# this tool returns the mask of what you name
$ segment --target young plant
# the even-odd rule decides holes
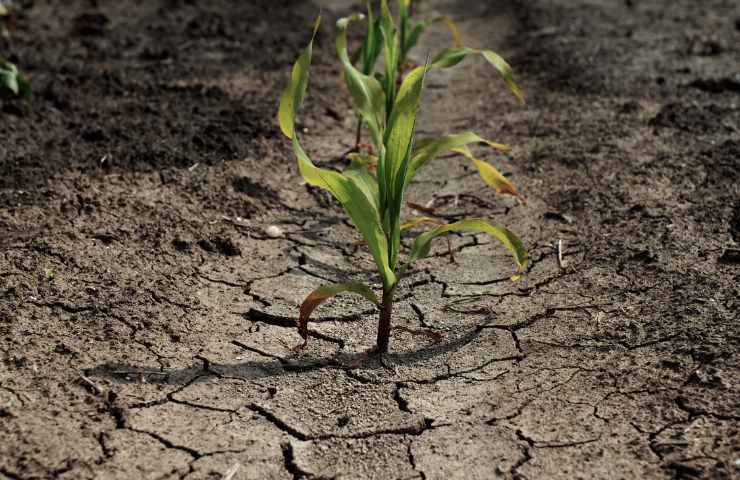
[[[0,98],[24,96],[30,94],[30,84],[23,74],[22,75],[14,64],[0,57]],[[3,23],[3,18],[10,14],[6,6],[0,2],[0,36],[7,37],[8,35]]]
[[[19,71],[15,65],[0,58],[0,98],[7,97],[27,96],[30,92],[30,85],[28,81]]]
[[[382,1],[380,24],[382,43],[380,49],[386,61],[385,79],[392,78],[393,82],[380,80],[357,69],[350,59],[347,48],[347,29],[350,22],[363,19],[363,15],[358,14],[338,20],[335,47],[343,68],[344,77],[358,115],[369,132],[375,154],[361,153],[353,156],[351,165],[342,172],[316,167],[301,145],[295,126],[295,119],[306,92],[314,39],[318,30],[320,19],[316,21],[311,40],[293,66],[291,80],[280,100],[279,121],[282,131],[291,141],[301,175],[308,184],[328,190],[341,204],[364,239],[376,264],[382,284],[382,296],[380,301],[371,288],[361,283],[345,283],[323,286],[310,293],[301,306],[298,327],[305,344],[308,336],[308,321],[313,311],[322,303],[342,291],[361,295],[380,309],[376,353],[388,352],[394,291],[411,264],[429,255],[432,239],[449,232],[469,231],[489,234],[498,240],[512,253],[519,272],[528,264],[527,253],[520,239],[505,228],[483,219],[468,219],[436,226],[417,236],[405,261],[401,262],[401,229],[437,220],[419,219],[402,224],[400,218],[405,192],[413,176],[430,161],[446,151],[457,150],[470,155],[468,145],[482,143],[498,149],[505,147],[469,132],[416,141],[413,135],[425,77],[430,70],[456,65],[471,53],[481,53],[501,72],[506,82],[515,93],[519,92],[508,65],[496,53],[460,47],[444,50],[425,65],[412,69],[397,86],[395,67],[402,50],[402,36],[388,10],[386,1]],[[490,165],[476,159],[489,182],[512,194],[507,180]]]

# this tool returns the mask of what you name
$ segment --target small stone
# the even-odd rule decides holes
[[[265,230],[266,235],[271,238],[279,238],[283,236],[283,232],[282,229],[277,226],[273,225],[269,225]]]

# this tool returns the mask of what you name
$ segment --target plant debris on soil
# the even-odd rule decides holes
[[[275,117],[279,93],[321,7],[327,20],[317,36],[309,98],[299,125],[306,148],[326,167],[353,145],[355,120],[334,61],[332,23],[338,16],[362,9],[362,2],[281,0],[191,2],[185,0],[48,2],[15,1],[1,51],[31,79],[32,96],[0,102],[0,479],[215,479],[228,478],[569,479],[578,478],[731,479],[740,476],[740,102],[737,85],[740,56],[740,5],[734,0],[681,1],[505,0],[425,0],[418,5],[421,14],[445,13],[456,19],[467,45],[493,47],[512,63],[528,102],[518,107],[483,62],[429,76],[419,128],[424,137],[466,128],[513,146],[511,155],[495,159],[528,199],[526,206],[482,187],[473,168],[457,157],[441,158],[412,184],[408,199],[449,222],[469,215],[501,220],[524,240],[533,260],[523,279],[514,284],[505,250],[481,235],[452,235],[453,265],[442,240],[398,288],[391,353],[379,358],[364,354],[375,343],[376,312],[358,299],[340,296],[315,312],[308,347],[296,354],[298,305],[308,292],[328,281],[374,281],[372,260],[338,207],[324,193],[301,184],[288,142],[281,138]],[[429,31],[413,59],[423,63],[426,51],[451,43],[442,25]],[[413,334],[420,328],[440,334],[434,339]]]

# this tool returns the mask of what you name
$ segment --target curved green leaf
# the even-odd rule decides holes
[[[446,16],[441,16],[416,22],[415,22],[411,28],[406,27],[403,38],[400,62],[402,64],[406,61],[408,54],[418,43],[422,34],[432,25],[439,22],[444,22],[453,37],[453,43],[455,47],[462,47],[462,39],[458,28],[455,22],[450,18]]]
[[[450,48],[441,51],[432,61],[432,68],[448,68],[456,65],[466,58],[470,54],[480,54],[499,72],[509,89],[516,97],[520,103],[524,103],[524,99],[522,91],[514,79],[513,72],[510,66],[502,57],[492,50],[481,50],[464,47]]]
[[[328,190],[342,205],[349,216],[364,238],[377,265],[385,286],[394,286],[397,280],[394,271],[390,268],[388,242],[383,229],[376,203],[364,187],[341,173],[315,166],[301,145],[297,133],[294,128],[295,117],[308,83],[308,71],[311,60],[313,37],[308,46],[302,53],[294,66],[290,84],[284,93],[279,114],[281,125],[286,135],[290,137],[301,175],[308,184]]]
[[[410,0],[399,0],[398,3],[400,30],[399,44],[400,48],[399,64],[402,65],[406,58],[409,49],[413,47],[418,40],[418,34],[415,41],[411,41],[410,37],[415,30],[415,28],[411,28],[411,4]]]
[[[497,168],[487,162],[480,160],[475,157],[467,146],[463,146],[452,150],[461,154],[472,161],[478,169],[480,176],[486,184],[493,188],[497,193],[508,194],[516,197],[524,203],[526,203],[526,199],[519,193],[515,185],[502,175]]]
[[[19,76],[17,68],[14,64],[7,62],[2,62],[0,59],[0,89],[4,89],[9,91],[14,95],[18,95],[20,91]]]
[[[368,164],[356,162],[353,162],[343,173],[348,178],[353,181],[354,184],[358,186],[372,204],[375,209],[379,209],[379,190],[377,180],[371,173],[368,168]]]
[[[524,103],[524,97],[521,89],[514,79],[513,72],[510,66],[502,57],[492,50],[482,50],[477,52],[482,54],[483,56],[501,75],[509,89],[516,97],[520,103]]]
[[[373,72],[381,50],[381,38],[380,25],[379,21],[374,18],[370,0],[367,0],[367,31],[359,55],[362,65],[362,73],[370,76]]]
[[[9,95],[23,97],[30,95],[31,91],[31,86],[28,80],[18,69],[13,63],[7,61],[0,57],[0,96]]]
[[[320,24],[321,18],[319,15],[315,22],[312,36],[308,46],[304,49],[293,67],[291,74],[291,80],[281,96],[279,108],[279,122],[282,133],[289,138],[293,138],[294,134],[294,120],[298,109],[301,105],[305,94],[308,82],[308,72],[311,62],[313,43]]]
[[[452,48],[448,48],[443,50],[434,57],[432,61],[432,66],[435,68],[449,68],[458,64],[467,57],[468,54],[474,53],[474,49],[466,47],[456,47]]]
[[[401,50],[401,38],[402,33],[397,30],[388,6],[387,0],[381,0],[380,9],[380,30],[383,41],[383,48],[385,72],[383,76],[383,89],[385,93],[386,107],[386,117],[388,118],[395,103],[396,93],[396,86]]]
[[[362,296],[379,307],[380,303],[374,292],[368,286],[358,283],[343,283],[341,284],[333,284],[320,287],[309,294],[304,300],[300,307],[300,312],[298,324],[299,333],[304,340],[304,347],[307,340],[308,334],[308,323],[310,316],[315,309],[324,302],[332,297],[345,292],[357,294]]]
[[[483,219],[466,219],[450,224],[440,226],[432,229],[418,236],[413,244],[411,254],[409,260],[409,264],[428,255],[430,250],[432,240],[436,237],[445,233],[456,231],[471,231],[489,234],[500,241],[513,255],[519,271],[522,271],[528,265],[528,259],[526,250],[520,239],[506,228],[490,223]]]
[[[407,184],[418,171],[418,170],[428,162],[447,152],[472,144],[481,143],[489,146],[497,150],[504,151],[510,150],[507,145],[489,141],[472,132],[463,132],[465,133],[447,135],[434,139],[429,139],[417,140],[409,166],[406,180]]]
[[[349,22],[363,19],[365,15],[355,14],[351,16],[339,19],[336,24],[337,28],[337,35],[335,45],[337,53],[343,66],[345,79],[356,109],[370,131],[373,143],[379,152],[382,147],[382,136],[385,125],[385,95],[382,87],[378,81],[373,77],[362,73],[354,67],[349,57],[347,46],[347,30]]]
[[[387,160],[386,164],[388,185],[397,186],[403,180],[410,164],[404,169],[404,163],[407,159],[413,136],[416,117],[420,102],[424,78],[428,69],[427,67],[418,67],[411,71],[405,78],[399,90],[397,99],[393,107],[386,134],[386,150]]]
[[[391,240],[390,249],[390,266],[395,269],[400,248],[400,215],[413,146],[413,138],[416,120],[416,116],[423,88],[423,84],[428,66],[416,68],[406,76],[399,90],[397,99],[394,105],[386,134],[386,155],[384,165],[385,178],[387,193],[387,204],[385,212],[384,224]]]
[[[347,176],[335,171],[319,168],[314,165],[301,146],[296,135],[293,136],[293,148],[298,160],[300,172],[307,183],[328,190],[342,205],[350,218],[365,240],[379,270],[384,286],[391,287],[397,282],[396,276],[389,263],[389,247],[387,238],[384,231],[378,210],[370,192]]]

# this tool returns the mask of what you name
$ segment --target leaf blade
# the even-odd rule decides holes
[[[307,341],[308,333],[308,322],[313,311],[324,302],[341,293],[353,293],[362,296],[379,307],[380,303],[374,292],[367,286],[360,283],[351,282],[326,285],[320,287],[316,289],[307,296],[301,304],[299,318],[297,327],[302,338]]]
[[[400,250],[400,213],[402,206],[405,187],[408,183],[406,179],[413,149],[413,139],[416,122],[416,117],[419,106],[425,76],[428,70],[428,66],[414,68],[407,76],[400,87],[388,126],[386,143],[387,147],[385,164],[386,174],[384,180],[388,197],[387,202],[387,219],[384,217],[384,224],[388,225],[389,236],[391,241],[390,260],[391,267],[395,268]]]
[[[465,132],[461,133],[446,135],[433,139],[417,140],[409,167],[408,181],[427,163],[442,154],[446,152],[452,151],[457,148],[465,147],[471,144],[480,143],[485,144],[494,149],[501,151],[507,151],[511,148],[507,145],[490,141],[481,137],[473,132]]]
[[[513,71],[509,64],[499,55],[495,52],[491,50],[482,50],[477,53],[481,53],[484,58],[499,72],[509,89],[516,97],[521,104],[525,102],[522,90],[521,89],[515,80],[513,75]]]
[[[355,68],[350,59],[347,48],[347,29],[350,22],[360,20],[365,16],[361,14],[355,14],[349,17],[340,18],[336,23],[337,33],[335,44],[335,48],[343,66],[345,81],[353,99],[353,103],[360,116],[369,128],[374,145],[379,152],[382,147],[382,133],[385,127],[386,105],[385,94],[381,85],[374,77],[364,74]]]
[[[528,258],[526,250],[523,244],[519,238],[507,229],[498,225],[491,223],[484,219],[466,219],[457,222],[437,227],[419,235],[414,242],[408,264],[425,257],[430,253],[431,242],[435,237],[449,232],[460,231],[471,231],[489,234],[498,240],[512,253],[519,272],[523,271],[526,267],[528,263]]]
[[[312,163],[300,144],[295,134],[293,140],[293,147],[299,163],[299,169],[304,179],[310,184],[327,190],[339,201],[350,218],[365,240],[375,261],[382,279],[384,286],[391,286],[396,284],[396,276],[389,263],[389,246],[376,205],[366,192],[350,178],[338,172],[317,167]]]
[[[295,63],[291,71],[291,80],[281,95],[278,113],[279,124],[282,132],[286,137],[292,139],[294,135],[295,125],[295,116],[299,107],[301,106],[307,88],[308,80],[308,71],[311,62],[313,43],[319,28],[321,20],[320,14],[314,24],[313,34],[309,43],[304,49]]]
[[[367,242],[385,285],[396,285],[396,276],[389,264],[388,244],[376,205],[371,196],[351,179],[336,171],[316,167],[301,145],[297,133],[293,127],[296,115],[308,82],[308,70],[311,60],[313,38],[301,54],[294,67],[291,82],[286,89],[284,97],[293,99],[284,104],[279,116],[286,127],[286,136],[290,136],[294,153],[296,157],[301,175],[308,184],[328,190],[342,205],[352,221]],[[318,26],[318,19],[314,31],[314,37]]]
[[[381,41],[381,37],[379,20],[374,18],[372,8],[371,1],[367,0],[367,29],[365,38],[360,51],[360,57],[362,64],[362,73],[369,76],[373,71],[380,53]]]
[[[398,73],[399,67],[402,44],[402,36],[403,32],[397,29],[389,8],[387,0],[381,0],[380,7],[380,30],[383,41],[383,48],[385,71],[382,79],[386,100],[386,116],[388,119],[395,102],[397,92],[396,87],[396,78]]]
[[[485,60],[497,70],[510,90],[521,104],[524,104],[524,97],[521,89],[515,80],[511,66],[498,54],[491,50],[479,50],[467,47],[455,47],[442,50],[432,61],[432,68],[449,68],[461,63],[469,54],[479,54],[483,56]]]
[[[451,150],[461,154],[472,161],[476,166],[483,181],[498,193],[511,195],[526,203],[526,199],[518,191],[515,185],[510,181],[494,166],[486,162],[475,157],[467,146]]]
[[[18,95],[21,89],[20,80],[20,75],[17,68],[13,63],[7,62],[0,58],[0,87],[9,90],[14,95]]]

